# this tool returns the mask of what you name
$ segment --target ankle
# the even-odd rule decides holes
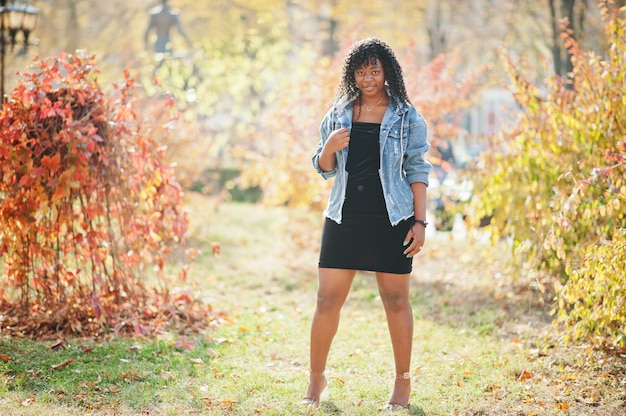
[[[410,381],[411,378],[410,373],[411,372],[404,372],[402,373],[397,373],[396,376],[396,380],[406,380]]]
[[[315,377],[321,377],[325,376],[325,370],[319,371],[315,371],[311,369],[309,371],[310,376]]]

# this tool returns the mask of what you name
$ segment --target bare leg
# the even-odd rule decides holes
[[[411,388],[410,379],[403,378],[404,373],[410,372],[410,365],[412,348],[413,326],[413,315],[409,295],[410,274],[402,274],[376,273],[377,282],[387,319],[394,354],[396,378],[393,393],[388,403],[404,406],[408,405]]]
[[[318,403],[321,394],[326,384],[326,380],[323,374],[332,341],[337,331],[339,323],[341,309],[348,295],[356,271],[351,270],[319,268],[319,273],[316,309],[312,321],[310,339],[310,365],[311,371],[309,383],[305,399]]]

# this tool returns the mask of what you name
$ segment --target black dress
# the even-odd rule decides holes
[[[373,271],[402,274],[410,273],[412,269],[412,259],[403,254],[405,249],[403,245],[404,239],[412,223],[411,219],[402,221],[394,227],[390,223],[379,176],[380,156],[379,142],[380,124],[356,122],[352,125],[348,157],[346,168],[348,175],[347,190],[342,212],[342,223],[338,224],[327,217],[323,228],[319,263],[318,267]]]

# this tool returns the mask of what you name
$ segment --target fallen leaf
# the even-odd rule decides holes
[[[332,379],[340,385],[343,386],[345,385],[345,380],[341,379],[343,378],[337,377],[332,377]]]
[[[110,393],[112,393],[116,394],[121,393],[122,389],[120,387],[114,386],[112,386],[108,389]]]
[[[51,368],[52,371],[54,371],[65,368],[66,367],[74,361],[72,360],[74,359],[70,358],[59,364],[53,365]]]
[[[6,355],[2,354],[0,354],[0,360],[5,361],[3,362],[8,362],[10,361],[10,357]]]
[[[600,403],[600,397],[593,395],[580,395],[576,400],[587,405],[594,406],[598,406]]]
[[[21,405],[25,407],[30,405],[35,402],[35,397],[33,396],[31,396],[29,397],[23,401],[22,401]]]
[[[174,381],[175,379],[174,373],[166,371],[162,370],[160,374],[161,380],[171,381],[169,380]]]
[[[555,406],[557,408],[560,410],[568,410],[569,408],[568,404],[567,403],[559,402],[560,403],[556,403]]]
[[[218,353],[214,350],[212,348],[208,348],[206,351],[206,352],[209,357],[214,357],[212,358],[218,357]]]
[[[532,378],[532,374],[526,370],[523,370],[520,374],[518,378],[518,381],[524,381]]]
[[[205,364],[204,361],[200,358],[191,358],[190,361],[196,364],[203,365]]]
[[[64,340],[59,340],[50,346],[51,351],[52,350],[56,350],[65,348],[65,344]]]
[[[501,386],[496,383],[496,384],[489,385],[486,390],[488,392],[493,392],[497,391],[501,389]]]

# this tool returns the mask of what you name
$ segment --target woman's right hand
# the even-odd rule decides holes
[[[329,172],[335,169],[336,163],[335,153],[342,150],[348,146],[350,138],[350,134],[348,128],[341,128],[331,132],[325,144],[318,161],[320,169],[325,172]]]
[[[347,128],[343,127],[342,128],[332,131],[329,136],[324,149],[332,153],[342,150],[349,145],[350,137],[350,132]]]

